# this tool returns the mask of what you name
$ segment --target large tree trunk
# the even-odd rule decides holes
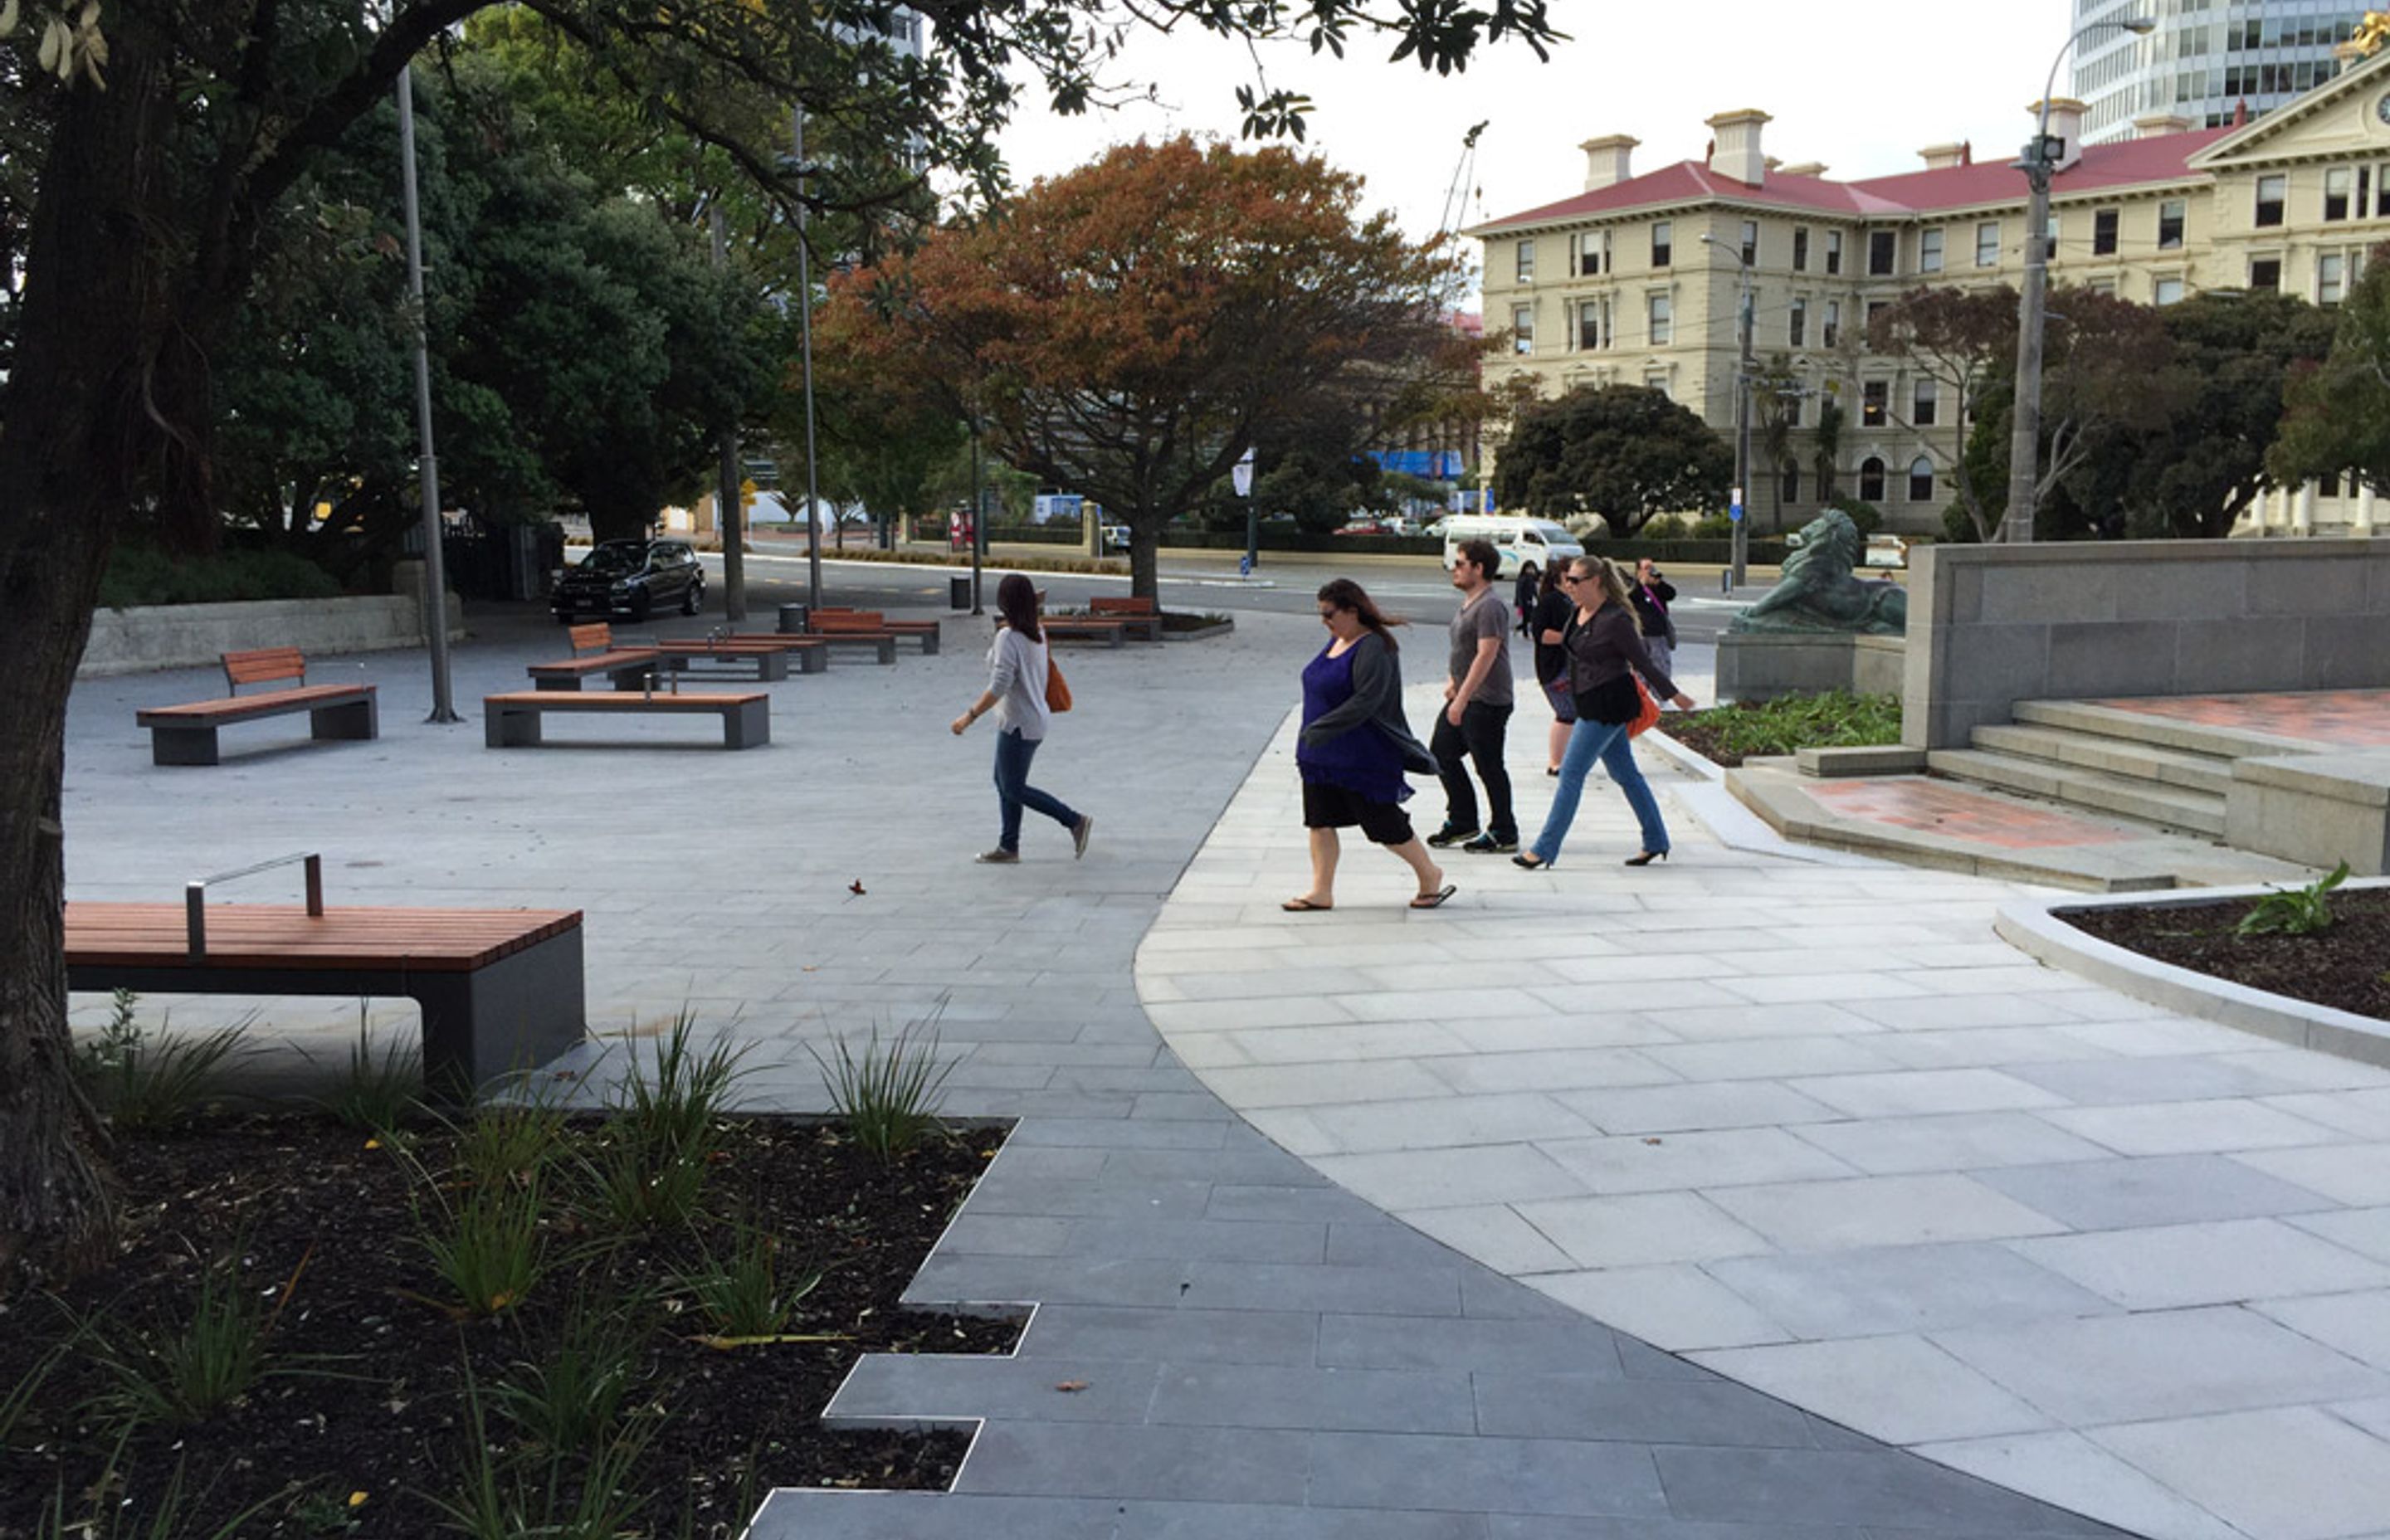
[[[1159,530],[1147,521],[1131,522],[1129,552],[1132,584],[1130,592],[1133,597],[1155,598],[1159,602],[1158,577]]]
[[[110,89],[72,91],[41,172],[41,193],[29,240],[18,351],[0,403],[0,1272],[71,1266],[96,1254],[109,1234],[109,1204],[93,1152],[101,1136],[71,1074],[63,953],[63,738],[67,703],[107,555],[160,444],[160,404],[180,393],[161,385],[162,287],[148,208],[164,105],[152,99],[159,74],[137,26],[111,27]]]

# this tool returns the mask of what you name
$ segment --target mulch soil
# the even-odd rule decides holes
[[[2236,936],[2234,929],[2250,906],[2247,900],[2183,906],[2127,906],[2060,912],[2060,917],[2088,934],[2154,959],[2264,991],[2380,1020],[2390,1018],[2390,888],[2332,893],[2329,901],[2334,923],[2315,935]]]
[[[625,1482],[649,1493],[639,1533],[734,1536],[775,1485],[944,1489],[966,1450],[962,1433],[826,1432],[818,1415],[861,1353],[1004,1353],[1017,1341],[1020,1322],[906,1313],[896,1301],[1005,1135],[999,1127],[962,1127],[884,1165],[822,1122],[743,1117],[715,1124],[700,1222],[634,1233],[609,1244],[560,1197],[546,1224],[551,1268],[514,1307],[493,1318],[466,1319],[431,1267],[421,1238],[438,1212],[399,1153],[322,1119],[255,1114],[121,1141],[114,1158],[124,1220],[121,1252],[109,1266],[58,1291],[0,1300],[0,1537],[33,1534],[43,1508],[63,1490],[70,1521],[87,1512],[141,1516],[138,1534],[180,1469],[185,1516],[170,1533],[200,1538],[261,1500],[266,1509],[238,1526],[240,1537],[334,1534],[418,1540],[448,1530],[430,1499],[463,1496],[475,1443],[465,1377],[485,1392],[547,1362],[575,1305],[609,1305],[652,1290],[623,1405],[651,1436]],[[94,1491],[120,1428],[99,1402],[113,1381],[87,1340],[42,1384],[12,1431],[8,1403],[71,1318],[96,1319],[113,1340],[189,1319],[201,1276],[237,1257],[241,1285],[265,1299],[297,1277],[269,1328],[270,1373],[238,1400],[190,1426],[141,1425],[130,1436],[113,1490]],[[742,1227],[777,1236],[779,1277],[826,1269],[784,1333],[833,1335],[836,1341],[718,1348],[692,1341],[708,1331],[685,1277],[734,1250]],[[446,1173],[450,1132],[418,1133],[410,1152],[430,1173]],[[549,1466],[491,1412],[487,1442]],[[566,1137],[581,1142],[598,1125],[576,1120]]]
[[[1721,731],[1714,725],[1704,721],[1703,712],[1664,713],[1657,730],[1718,765],[1729,768],[1741,766],[1743,758],[1742,753],[1725,748]]]

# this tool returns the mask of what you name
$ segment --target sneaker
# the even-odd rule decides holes
[[[1074,859],[1083,857],[1090,839],[1093,822],[1092,815],[1082,815],[1073,828]]]
[[[1017,852],[1003,849],[999,847],[980,853],[973,858],[979,864],[1017,864],[1021,858]]]
[[[1452,846],[1479,836],[1480,832],[1476,828],[1461,828],[1446,824],[1435,833],[1427,837],[1425,842],[1432,847],[1444,848]]]
[[[1460,848],[1467,853],[1513,853],[1520,848],[1515,835],[1506,839],[1497,837],[1489,833],[1481,835],[1465,842]]]

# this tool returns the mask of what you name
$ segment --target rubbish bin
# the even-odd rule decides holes
[[[809,605],[805,603],[785,603],[777,607],[777,630],[782,634],[803,634],[809,631]]]
[[[959,611],[968,611],[971,606],[971,579],[966,575],[951,575],[949,582],[949,607]]]

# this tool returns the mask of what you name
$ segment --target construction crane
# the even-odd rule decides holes
[[[1454,177],[1448,189],[1438,231],[1439,239],[1456,235],[1465,213],[1473,176],[1473,164],[1479,137],[1489,125],[1490,119],[1479,122],[1467,131]]]

